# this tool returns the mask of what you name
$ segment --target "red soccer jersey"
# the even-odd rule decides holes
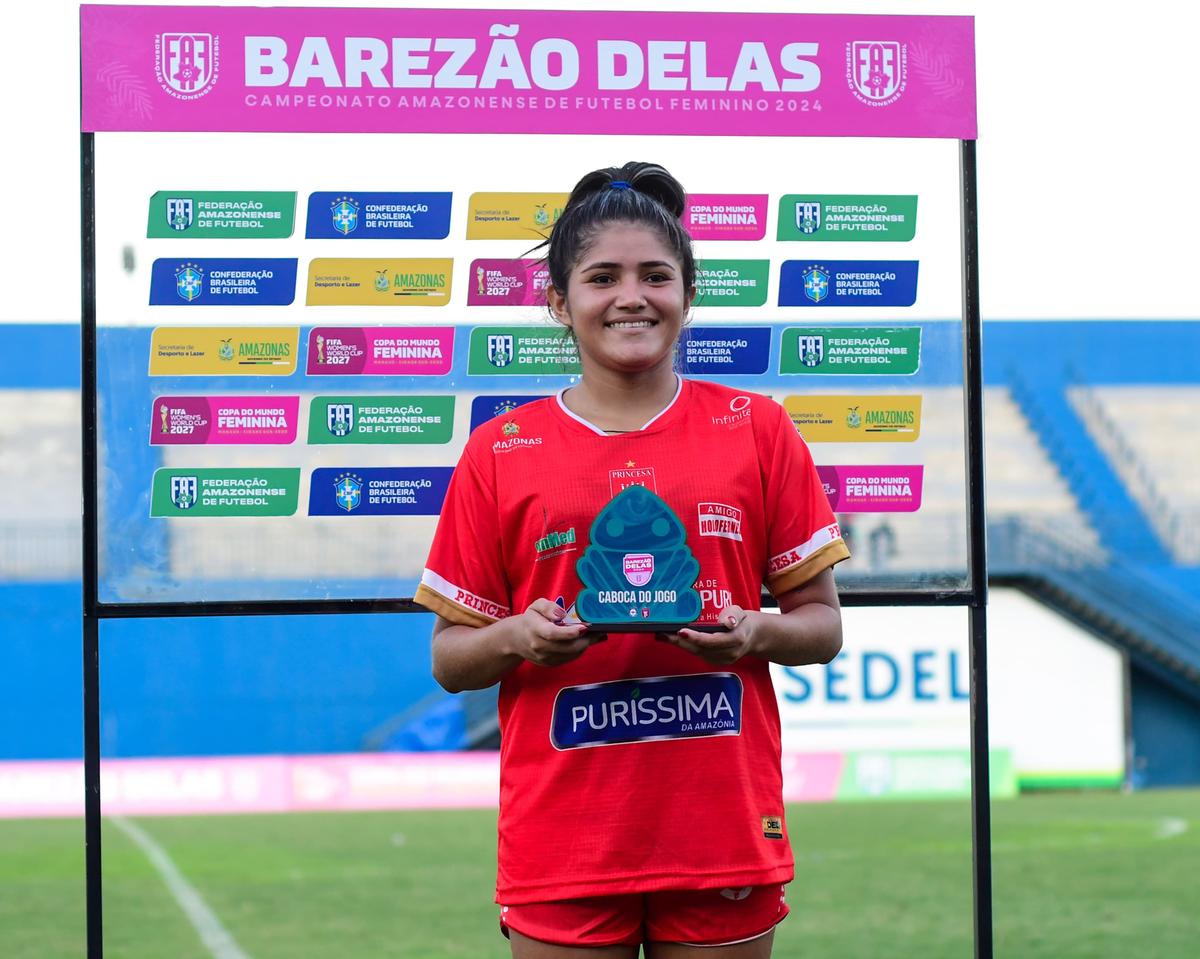
[[[779,717],[766,661],[751,656],[721,669],[645,634],[616,634],[567,665],[546,669],[524,661],[501,681],[499,707],[502,738],[498,897],[510,904],[671,889],[758,885],[791,880],[794,866],[782,816]],[[695,586],[703,602],[701,622],[713,622],[728,604],[758,610],[763,582],[776,594],[793,589],[848,555],[807,448],[783,408],[769,398],[702,381],[683,380],[672,404],[640,431],[608,436],[570,412],[558,397],[535,401],[474,431],[452,479],[417,600],[451,622],[481,627],[547,597],[572,610],[582,588],[575,565],[588,546],[590,525],[613,497],[628,485],[643,484],[663,499],[682,522],[700,570]]]

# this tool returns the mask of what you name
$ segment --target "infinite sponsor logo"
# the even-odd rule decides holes
[[[733,673],[708,673],[693,675],[643,678],[564,688],[556,696],[552,715],[551,740],[557,750],[669,739],[739,735],[741,730],[743,689],[741,679]]]
[[[733,398],[729,403],[730,414],[712,417],[712,425],[725,426],[731,428],[747,424],[751,419],[751,405],[752,401],[749,396],[740,395]]]
[[[698,504],[699,535],[704,536],[718,537],[741,541],[742,513],[740,509],[720,503],[704,502]]]

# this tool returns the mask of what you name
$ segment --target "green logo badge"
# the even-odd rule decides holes
[[[783,241],[847,241],[862,242],[879,241],[906,242],[914,239],[918,197],[914,195],[851,195],[789,194],[780,198],[777,239]]]

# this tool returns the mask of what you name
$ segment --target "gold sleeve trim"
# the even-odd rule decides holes
[[[850,557],[850,553],[843,540],[839,538],[826,544],[801,562],[767,578],[767,585],[772,595],[777,596],[802,586],[824,570]]]
[[[498,621],[483,614],[454,602],[422,583],[418,586],[413,601],[451,623],[475,627],[482,627]]]

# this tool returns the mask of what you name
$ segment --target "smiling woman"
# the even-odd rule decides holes
[[[841,646],[841,620],[831,566],[849,556],[808,450],[784,409],[765,396],[680,377],[674,371],[675,350],[695,291],[696,265],[689,236],[679,222],[687,194],[658,164],[632,163],[587,174],[572,192],[547,241],[548,307],[577,344],[583,376],[559,395],[522,406],[475,429],[454,474],[416,600],[439,615],[433,641],[433,675],[450,692],[500,684],[501,780],[498,895],[502,925],[517,959],[565,959],[586,950],[615,959],[633,959],[644,941],[657,959],[675,959],[706,945],[719,959],[762,959],[770,955],[775,925],[788,913],[781,893],[794,872],[782,801],[779,717],[768,664],[828,663]],[[764,581],[778,599],[781,615],[765,615],[759,607]]]

